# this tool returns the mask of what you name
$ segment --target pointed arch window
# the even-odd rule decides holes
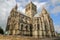
[[[21,32],[23,29],[23,24],[21,24]]]

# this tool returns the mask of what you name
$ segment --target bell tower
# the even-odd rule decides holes
[[[31,18],[37,13],[37,9],[36,5],[32,3],[32,0],[30,3],[26,5],[26,7],[25,12],[27,16]]]

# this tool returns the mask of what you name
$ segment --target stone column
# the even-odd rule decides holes
[[[11,24],[9,27],[9,34],[12,35],[13,31],[12,26]]]
[[[40,21],[42,21],[40,17],[39,22],[39,26],[40,24],[39,29],[39,38],[42,38],[42,22]]]
[[[20,26],[19,25],[20,34],[21,36],[21,23],[19,24]]]
[[[33,37],[37,38],[38,37],[37,32],[37,19],[35,18],[33,22],[33,32],[32,30],[33,34]]]
[[[37,38],[38,38],[37,26],[37,22],[36,24],[34,34],[36,39]]]
[[[55,36],[55,32],[54,28],[52,19],[50,17],[50,24],[51,28],[52,36]]]
[[[45,26],[44,19],[45,18],[41,17],[42,23],[42,33],[43,31],[42,36],[45,37],[46,35]]]
[[[15,35],[16,30],[15,32],[15,30],[11,30],[13,31],[12,35]]]
[[[48,29],[49,37],[51,37],[51,33],[50,24],[48,16],[46,20],[47,20],[47,25]]]

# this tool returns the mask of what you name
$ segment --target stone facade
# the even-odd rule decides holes
[[[60,37],[56,38],[58,37],[48,38],[42,38],[44,39],[40,38],[28,37],[23,36],[11,35],[0,35],[0,40],[60,40]]]
[[[7,33],[8,31],[8,35],[17,35],[26,36],[30,36],[38,38],[43,37],[55,37],[55,33],[54,28],[53,21],[50,16],[48,12],[47,12],[45,8],[43,8],[39,16],[40,17],[34,17],[37,13],[37,9],[36,5],[34,5],[31,1],[27,6],[26,4],[25,14],[22,13],[17,11],[17,7],[18,9],[17,5],[11,10],[10,15],[8,18],[6,30]]]

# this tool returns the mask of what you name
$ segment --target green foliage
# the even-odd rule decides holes
[[[4,32],[2,28],[0,26],[0,34],[4,34]]]

